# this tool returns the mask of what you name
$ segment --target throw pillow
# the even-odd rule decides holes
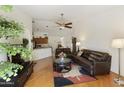
[[[88,59],[89,55],[90,55],[89,51],[85,51],[87,50],[83,51],[83,54],[82,52],[81,57],[83,57],[87,59]]]
[[[83,53],[83,51],[79,51],[77,54],[77,56],[81,56]]]

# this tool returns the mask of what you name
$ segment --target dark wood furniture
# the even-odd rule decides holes
[[[58,56],[61,52],[65,52],[63,53],[67,54],[67,56],[71,54],[71,49],[69,48],[57,48],[55,52],[55,57],[58,58],[60,56]]]
[[[48,44],[48,37],[43,37],[45,38],[42,37],[38,37],[40,38],[33,38],[33,40],[35,43],[36,44]]]
[[[76,37],[72,37],[72,51],[73,55],[76,55],[76,49],[77,51],[76,47],[76,43],[77,41]]]
[[[39,47],[40,45],[40,47],[44,44],[48,44],[48,37],[42,37],[34,38],[34,36],[32,41],[33,43],[33,48]]]

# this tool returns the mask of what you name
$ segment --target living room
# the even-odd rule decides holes
[[[1,5],[0,13],[2,17],[6,19],[7,22],[12,22],[7,20],[13,20],[17,22],[22,24],[23,26],[24,33],[19,36],[21,37],[9,38],[5,39],[6,34],[2,37],[0,32],[1,39],[0,37],[0,43],[10,43],[16,45],[24,43],[23,39],[26,39],[29,43],[25,46],[32,51],[31,56],[33,56],[27,60],[33,62],[29,66],[29,71],[30,75],[22,79],[25,80],[22,85],[17,83],[13,85],[13,83],[5,83],[12,80],[5,78],[3,79],[6,81],[2,81],[1,86],[12,86],[17,87],[21,86],[30,87],[54,87],[55,82],[58,86],[74,87],[107,87],[124,86],[119,83],[114,81],[115,78],[119,76],[122,80],[124,75],[123,69],[124,71],[123,54],[124,56],[123,46],[124,46],[122,41],[124,37],[123,38],[124,33],[123,24],[124,20],[123,15],[124,17],[123,9],[124,11],[124,6],[116,5],[117,6],[109,5],[56,5],[52,6],[48,5],[42,6],[44,5],[13,5],[7,6]],[[88,63],[81,61],[76,57],[79,56],[84,55],[85,51],[90,51],[90,53],[99,56],[98,60],[103,57],[107,55],[107,59],[109,59],[109,64],[104,64],[108,66],[106,66],[101,66],[100,62],[97,70],[97,65],[92,66],[92,63]],[[61,65],[58,70],[58,62],[64,59],[70,59],[64,70],[60,69]],[[83,62],[90,65],[88,65],[88,69],[89,73],[88,74],[83,70],[86,65],[78,64],[80,66],[74,65],[79,62]],[[0,55],[0,61],[2,62],[8,59],[6,53]],[[56,79],[56,76],[60,76],[65,75],[64,79],[60,80]],[[76,70],[80,68],[84,76],[85,73],[86,73],[84,81],[84,77],[80,75],[79,71]],[[61,49],[68,49],[60,52],[56,54],[58,47],[61,51]],[[21,60],[21,58],[16,56],[15,61]],[[42,39],[40,43],[37,43],[37,39]],[[64,81],[65,77],[66,77],[66,81],[64,83],[60,81]],[[121,52],[118,55],[118,49]],[[70,75],[68,79],[66,76]],[[64,56],[70,56],[67,58]],[[97,75],[98,72],[101,75]],[[9,59],[11,62],[11,57]],[[118,65],[120,61],[120,66]],[[71,82],[70,84],[69,79]],[[66,52],[63,51],[68,51]],[[89,55],[88,58],[89,60]],[[123,84],[123,79],[122,82]],[[107,67],[107,71],[106,68]]]

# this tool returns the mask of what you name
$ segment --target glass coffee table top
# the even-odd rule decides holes
[[[72,59],[66,58],[57,58],[55,61],[55,63],[69,63],[71,60]]]
[[[57,58],[55,61],[55,66],[54,64],[55,68],[55,71],[63,73],[69,72],[71,69],[71,59],[67,58]]]

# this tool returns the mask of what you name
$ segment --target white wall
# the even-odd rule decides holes
[[[8,19],[12,19],[17,21],[18,22],[23,24],[24,26],[25,31],[24,32],[21,36],[22,37],[19,37],[13,40],[11,39],[7,40],[3,39],[0,39],[0,42],[4,42],[3,43],[10,41],[8,42],[15,43],[21,43],[22,42],[22,38],[27,38],[29,41],[29,48],[33,47],[32,46],[31,42],[32,36],[32,18],[21,11],[17,9],[13,8],[15,9],[11,12],[10,13],[6,13],[0,10],[0,15],[4,16],[2,17],[7,17]],[[0,59],[4,58],[2,57],[4,56],[0,55]]]
[[[81,20],[77,22],[75,21],[76,24],[74,24],[76,30],[75,34],[81,41],[81,48],[86,48],[100,51],[104,51],[110,53],[112,56],[112,64],[111,69],[112,71],[117,73],[118,69],[118,54],[117,49],[112,48],[111,46],[111,42],[113,38],[124,38],[124,6],[118,6],[118,7],[107,9],[103,11],[95,13],[92,15],[87,16],[89,17],[81,18]],[[121,54],[121,75],[123,75],[124,77],[124,49],[122,49]]]
[[[52,49],[50,48],[40,48],[38,49],[34,49],[32,53],[32,60],[35,61],[40,60],[44,58],[51,57],[52,55]],[[42,56],[41,57],[41,55],[42,55]]]

